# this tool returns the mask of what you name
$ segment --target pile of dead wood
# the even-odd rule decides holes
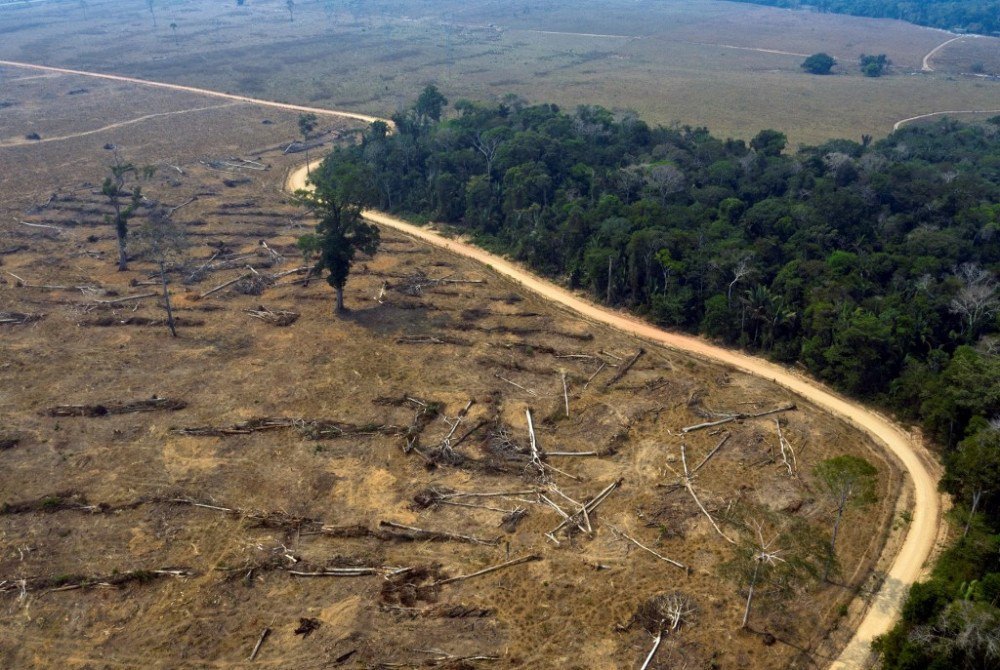
[[[46,315],[39,313],[31,313],[9,312],[0,311],[0,325],[22,325],[39,321]]]
[[[259,319],[274,326],[283,327],[289,326],[296,322],[301,315],[297,312],[281,310],[273,311],[263,306],[259,306],[255,309],[244,309],[243,311],[252,317]]]
[[[457,279],[449,275],[439,278],[432,278],[428,276],[422,271],[419,270],[413,274],[400,277],[398,282],[394,282],[390,287],[406,295],[416,297],[422,295],[424,289],[449,284],[486,284],[485,280]]]
[[[132,583],[144,584],[168,576],[180,577],[194,575],[192,571],[186,568],[167,567],[158,569],[117,572],[107,576],[65,575],[20,579],[0,580],[0,593],[20,593],[22,596],[28,592],[44,591],[50,593],[99,587],[109,588],[125,586]]]
[[[49,416],[58,417],[96,417],[117,414],[156,411],[175,411],[183,409],[187,406],[185,401],[154,396],[152,398],[121,403],[98,404],[92,405],[58,405],[47,409],[44,413]]]
[[[324,420],[310,420],[298,418],[276,417],[259,417],[227,426],[202,426],[179,428],[172,431],[180,435],[221,437],[235,435],[243,435],[272,430],[295,428],[304,438],[316,440],[331,439],[349,436],[382,435],[402,435],[406,433],[406,429],[398,426],[385,424],[355,424],[344,422]]]

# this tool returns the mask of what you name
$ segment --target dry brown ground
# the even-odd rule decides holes
[[[0,456],[0,526],[0,666],[14,668],[241,667],[264,626],[273,630],[254,665],[274,668],[422,666],[435,654],[498,656],[488,667],[637,668],[652,637],[629,621],[641,603],[658,594],[681,590],[697,607],[688,625],[667,641],[652,667],[733,668],[810,667],[824,660],[811,655],[856,587],[863,585],[892,520],[892,498],[900,476],[858,432],[805,404],[781,416],[785,433],[798,452],[800,479],[790,479],[778,461],[774,419],[749,420],[720,427],[733,436],[703,470],[695,485],[707,508],[719,516],[737,500],[799,517],[825,532],[829,518],[810,472],[818,461],[841,452],[864,456],[880,467],[880,505],[850,512],[839,545],[845,585],[811,586],[778,606],[760,603],[750,632],[738,631],[743,597],[719,571],[732,552],[677,483],[681,443],[697,463],[723,434],[676,432],[721,411],[751,412],[787,402],[788,393],[764,381],[652,347],[618,384],[604,386],[641,343],[553,308],[480,266],[386,231],[380,253],[360,263],[347,289],[348,316],[332,317],[332,293],[324,283],[275,286],[256,296],[228,289],[198,301],[197,295],[243,272],[244,262],[272,274],[300,264],[292,243],[310,224],[279,189],[286,169],[300,159],[275,150],[294,137],[294,117],[240,106],[196,117],[168,116],[62,142],[0,148],[0,161],[25,168],[5,175],[0,203],[0,310],[45,314],[29,325],[0,325],[0,432],[18,440]],[[164,317],[155,298],[103,309],[96,301],[147,292],[153,266],[138,258],[127,273],[114,272],[114,241],[96,185],[105,173],[107,141],[118,145],[126,158],[162,166],[143,190],[170,207],[199,196],[175,214],[192,243],[186,265],[170,274],[181,326],[176,340],[161,326],[123,325],[127,319]],[[524,508],[529,515],[510,531],[499,526],[503,511],[443,505],[424,508],[413,499],[422,492],[526,490],[541,485],[522,453],[499,452],[489,434],[503,425],[523,451],[527,444],[524,409],[532,408],[542,449],[600,452],[597,458],[551,457],[552,479],[567,496],[583,501],[620,477],[625,481],[592,518],[595,532],[551,542],[544,535],[560,518],[531,494],[479,501],[502,510]],[[293,555],[303,570],[350,565],[415,567],[451,577],[533,553],[543,560],[438,588],[387,592],[386,577],[304,578],[287,573]],[[111,86],[85,123],[38,128],[43,137],[75,133],[136,116],[207,104]],[[441,406],[420,436],[421,450],[430,454],[468,400],[476,400],[457,435],[486,422],[455,450],[454,464],[428,465],[392,427],[410,427],[421,408],[407,397]],[[320,525],[377,527],[382,520],[494,540],[498,545],[333,537],[316,532]],[[344,436],[309,434],[309,424],[229,436],[182,435],[177,428],[230,425],[263,417],[343,422],[358,431]],[[157,396],[186,402],[182,410],[67,418],[46,415],[56,405],[106,405]],[[190,575],[54,592],[82,576],[107,578],[161,568],[184,568]],[[26,106],[45,98],[53,120],[76,83],[56,77],[19,96]],[[611,524],[693,569],[689,575],[635,548],[609,530]],[[269,326],[242,312],[260,306],[301,314],[290,327]],[[200,163],[232,156],[258,159],[269,171],[221,170]],[[480,282],[427,286],[416,296],[402,290],[415,273]],[[188,283],[187,276],[217,253],[216,262],[250,253],[241,262]],[[292,633],[302,617],[318,619],[321,627],[305,639]],[[560,370],[566,370],[572,417],[564,418]],[[242,511],[239,515],[178,503],[182,498]],[[74,286],[52,290],[20,286],[8,271],[34,284]],[[276,263],[258,246],[261,239],[285,257]],[[432,338],[452,343],[402,343],[409,338]],[[31,590],[19,598],[21,578]]]

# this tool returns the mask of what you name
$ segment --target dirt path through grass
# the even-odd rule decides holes
[[[911,117],[898,121],[894,124],[893,128],[894,132],[907,123],[917,120],[945,115],[964,114],[1000,114],[1000,109],[994,109],[992,110],[956,110],[940,111],[928,113]]]
[[[869,660],[871,639],[889,629],[897,618],[907,587],[923,574],[925,564],[937,540],[941,519],[941,506],[932,469],[934,460],[921,444],[895,423],[871,410],[837,395],[816,382],[774,363],[716,346],[700,338],[667,332],[637,319],[594,304],[500,257],[462,241],[447,238],[430,229],[416,226],[379,212],[369,211],[364,213],[368,219],[434,245],[478,261],[519,283],[526,288],[583,316],[656,343],[773,381],[862,430],[883,445],[899,459],[914,484],[914,509],[902,546],[852,639],[831,666],[831,670],[863,669]],[[97,78],[198,94],[292,111],[306,112],[370,122],[387,120],[361,114],[269,101],[192,87],[120,76],[0,60],[0,65]],[[302,166],[289,176],[285,186],[290,190],[306,187],[307,166]]]
[[[0,142],[0,148],[33,144],[39,144],[60,141],[87,136],[138,123],[155,118],[213,110],[221,109],[245,103],[231,102],[225,104],[177,110],[168,112],[150,114],[114,123],[95,129],[60,136],[44,137],[38,140],[18,139]]]

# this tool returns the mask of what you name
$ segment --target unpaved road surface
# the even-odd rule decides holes
[[[934,72],[933,68],[931,65],[931,60],[935,54],[951,43],[964,39],[970,35],[959,35],[948,40],[940,44],[925,55],[922,61],[922,72]]]
[[[871,640],[889,629],[897,618],[907,586],[920,577],[938,536],[941,512],[935,479],[928,466],[934,460],[900,426],[859,404],[840,397],[820,384],[773,363],[713,345],[699,338],[667,332],[634,318],[596,305],[508,261],[462,241],[454,240],[379,212],[369,211],[364,214],[371,221],[483,263],[532,291],[583,316],[653,342],[771,380],[866,432],[896,456],[910,476],[914,487],[914,506],[906,537],[882,585],[854,635],[837,660],[830,666],[831,670],[856,670],[868,666]],[[360,114],[275,102],[192,87],[114,75],[0,60],[0,65],[97,78],[165,89],[181,91],[293,111],[299,111],[369,122],[387,120]],[[306,187],[307,165],[289,175],[286,188],[293,190]]]

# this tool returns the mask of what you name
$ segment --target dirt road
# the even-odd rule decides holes
[[[933,112],[919,115],[900,120],[894,124],[893,129],[895,131],[905,124],[916,120],[938,116],[946,115],[967,114],[1000,114],[1000,109],[994,109],[992,110],[953,110]]]
[[[868,666],[871,639],[888,630],[897,619],[906,587],[921,576],[926,561],[936,542],[940,520],[940,502],[935,479],[926,464],[934,460],[906,431],[886,418],[856,403],[838,396],[818,383],[771,362],[713,345],[699,338],[667,332],[634,318],[594,304],[500,257],[461,241],[444,237],[427,228],[419,227],[380,212],[366,211],[363,215],[371,221],[480,262],[536,293],[586,317],[650,341],[715,362],[725,364],[750,374],[770,379],[864,431],[882,444],[899,459],[913,480],[915,500],[912,519],[902,546],[860,626],[837,660],[830,666],[830,670],[859,670]],[[286,189],[293,190],[306,187],[307,168],[303,166],[292,173],[286,183]]]
[[[327,116],[353,119],[369,123],[380,120],[376,117],[350,112],[332,110],[264,100],[177,84],[172,84],[116,75],[46,66],[15,61],[0,60],[0,66],[7,66],[31,69],[46,72],[82,76],[169,90],[179,91],[280,109]]]
[[[968,35],[959,35],[948,40],[940,44],[925,55],[922,61],[922,72],[932,72],[934,71],[930,63],[933,56],[943,48],[952,43],[968,37]]]
[[[871,639],[888,630],[897,618],[906,587],[920,576],[937,539],[941,510],[935,479],[926,463],[933,463],[933,458],[898,425],[859,404],[840,397],[818,383],[770,362],[712,345],[702,339],[667,332],[633,318],[593,304],[548,281],[542,279],[504,259],[461,241],[446,238],[429,229],[418,227],[378,212],[366,212],[365,216],[375,222],[483,263],[534,292],[584,316],[653,342],[765,378],[770,379],[864,431],[895,455],[911,477],[914,488],[914,507],[905,540],[872,604],[847,647],[831,666],[831,670],[854,670],[866,667]],[[360,114],[269,101],[185,86],[112,75],[0,60],[0,65],[97,78],[198,94],[293,111],[298,111],[370,122],[383,119]],[[305,187],[307,167],[303,166],[290,175],[285,187],[292,190]]]

